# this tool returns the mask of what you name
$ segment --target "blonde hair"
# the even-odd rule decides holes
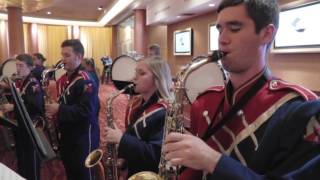
[[[153,56],[155,57],[150,57],[143,59],[143,60],[149,68],[153,74],[155,78],[155,84],[157,87],[158,91],[160,94],[160,96],[166,100],[173,100],[174,98],[173,92],[171,91],[173,83],[170,69],[169,65],[164,60],[157,56]]]

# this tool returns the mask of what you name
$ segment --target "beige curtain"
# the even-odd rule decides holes
[[[30,27],[29,29],[30,24],[25,24],[24,22],[23,26],[24,42],[24,48],[25,48],[24,52],[29,54],[33,53],[31,51],[31,45],[32,47],[31,42],[32,40],[30,34],[31,36]]]
[[[102,56],[111,55],[112,47],[111,48],[112,40],[112,28],[110,27],[102,27],[104,28],[96,27],[80,27],[80,40],[82,43],[84,47],[85,51],[85,57],[90,57],[94,58],[96,66],[99,70],[101,72],[103,68],[103,66],[100,60]]]
[[[39,52],[41,53],[45,56],[47,60],[45,63],[46,66],[51,66],[56,64],[61,58],[61,51],[60,46],[62,42],[66,39],[67,39],[67,26],[63,26],[43,25],[38,25],[38,40]]]

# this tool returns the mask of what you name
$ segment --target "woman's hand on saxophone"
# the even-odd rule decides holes
[[[114,143],[119,144],[122,137],[123,133],[116,125],[115,123],[114,125],[115,129],[108,127],[106,127],[106,141],[109,143]]]
[[[45,113],[46,117],[50,117],[49,118],[54,116],[56,113],[57,115],[57,113],[59,109],[59,104],[55,102],[49,104],[45,104],[45,111],[46,111]]]

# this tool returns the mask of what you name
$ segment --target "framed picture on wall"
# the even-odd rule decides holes
[[[174,51],[174,55],[192,55],[193,45],[193,33],[191,28],[188,28],[186,29],[174,31]]]
[[[209,23],[208,34],[209,32],[208,37],[209,41],[208,42],[208,50],[209,48],[208,53],[210,54],[213,52],[211,51],[218,50],[218,44],[219,32],[216,27],[216,24],[214,23],[210,24]]]
[[[320,16],[320,1],[311,3],[305,4],[284,10],[280,12],[280,17],[279,28],[273,44],[272,52],[277,53],[307,53],[320,52],[320,25],[318,17]]]

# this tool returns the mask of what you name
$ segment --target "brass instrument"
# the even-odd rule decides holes
[[[12,127],[8,126],[3,126],[2,131],[1,131],[3,135],[4,139],[5,146],[7,149],[11,149],[15,147],[15,140]],[[9,103],[9,102],[6,96],[4,90],[5,92],[4,88],[2,88],[0,94],[0,105],[3,105]],[[17,127],[17,122],[12,119],[7,119],[8,114],[4,114],[4,117],[0,117],[3,118],[2,121],[8,121],[9,125],[10,124],[16,124]],[[0,82],[3,81],[6,83],[8,83],[9,79],[7,78],[9,77],[3,76],[0,77]],[[10,123],[9,122],[10,120]]]
[[[88,168],[94,167],[97,168],[97,175],[99,180],[118,180],[117,149],[116,144],[114,143],[107,143],[105,148],[103,149],[97,149],[91,152],[88,156],[85,161],[85,166]],[[115,98],[128,89],[132,88],[135,85],[131,84],[130,84],[126,86],[126,87],[119,91],[113,94],[108,98],[107,99],[106,111],[107,121],[107,126],[114,129],[115,128],[113,122],[113,114],[112,103]]]
[[[183,115],[182,117],[183,109],[183,103],[185,96],[185,81],[189,74],[200,67],[208,63],[217,61],[223,57],[224,53],[220,51],[214,51],[212,55],[205,59],[200,61],[192,62],[189,64],[177,74],[177,80],[175,84],[174,90],[174,94],[175,98],[173,102],[169,102],[169,108],[167,109],[167,113],[165,121],[163,139],[163,145],[167,135],[172,132],[178,132],[183,133],[184,128],[183,123]],[[128,180],[173,180],[178,179],[179,171],[179,167],[173,166],[165,160],[165,154],[162,148],[159,166],[159,170],[158,174],[151,172],[145,171],[137,173],[131,176]]]
[[[45,117],[45,120],[41,122],[43,123],[42,125],[47,131],[52,148],[56,153],[58,150],[59,143],[58,140],[58,135],[55,124],[54,123],[52,119],[52,117]],[[42,87],[44,91],[44,96],[45,104],[49,104],[53,102],[53,100],[51,96],[48,92],[49,80],[50,80],[49,73],[54,72],[62,68],[64,68],[64,63],[60,63],[54,68],[49,69],[45,69],[42,74],[42,82],[41,80]],[[38,121],[36,122],[40,122],[42,121]]]

